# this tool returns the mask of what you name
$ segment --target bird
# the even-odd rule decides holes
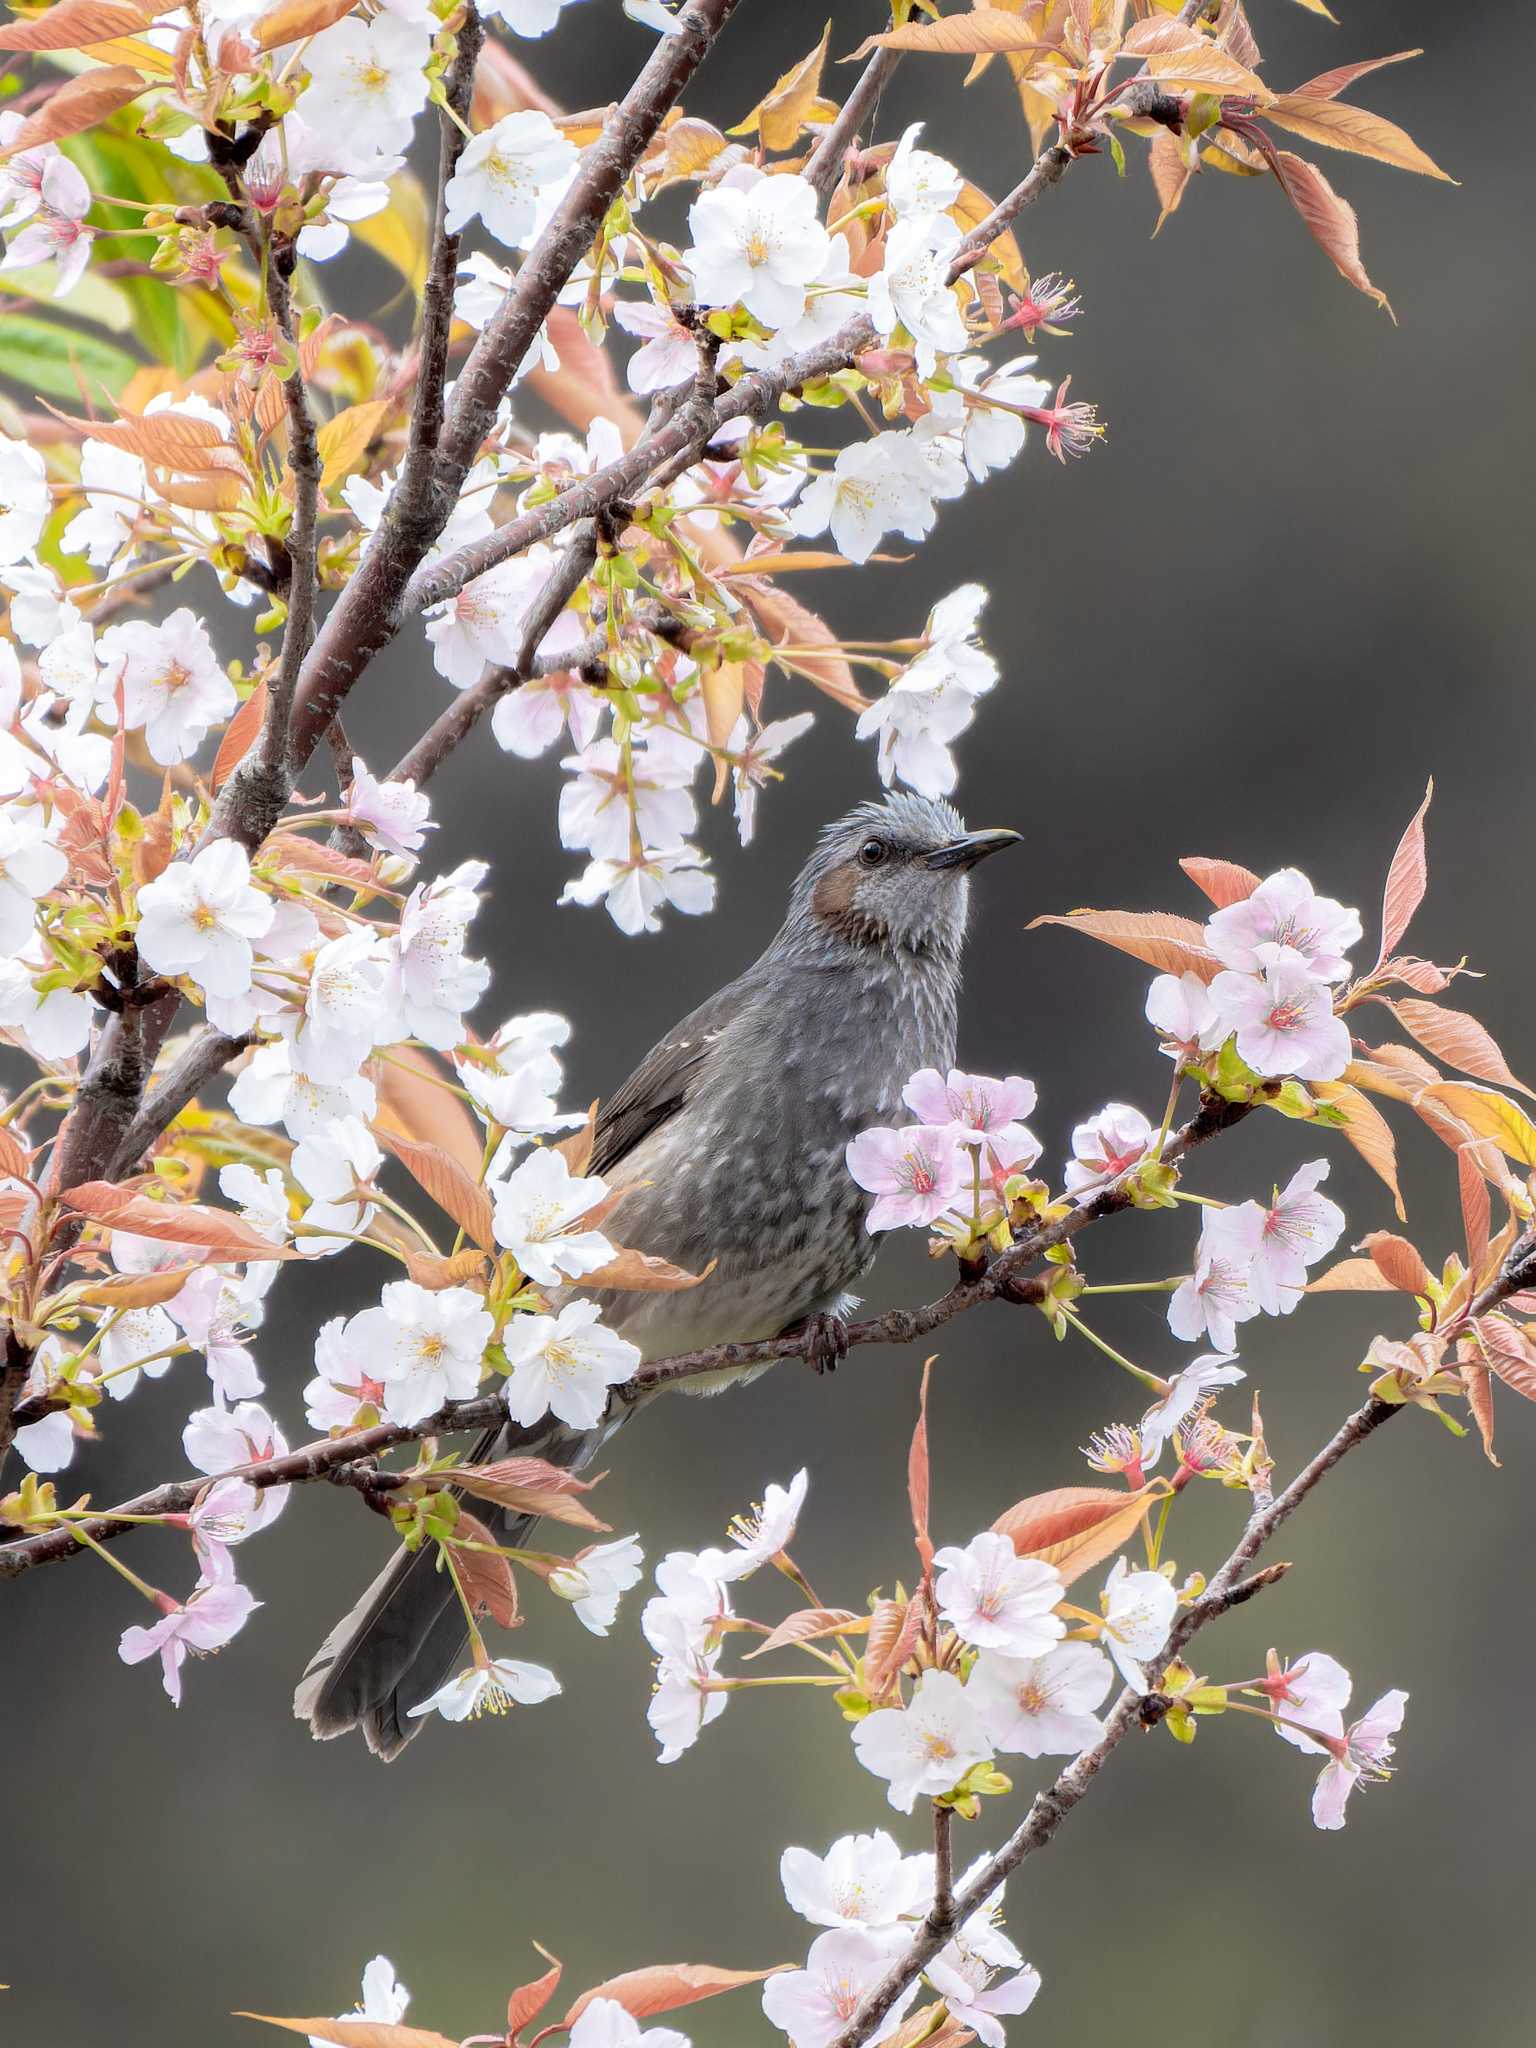
[[[1021,836],[1008,829],[969,831],[949,802],[905,791],[861,803],[823,830],[793,885],[785,921],[758,960],[669,1031],[599,1110],[589,1171],[624,1195],[623,1240],[706,1278],[696,1287],[667,1293],[562,1289],[550,1305],[583,1291],[647,1362],[731,1341],[748,1342],[801,1330],[812,1366],[832,1368],[846,1349],[846,1320],[878,1245],[866,1227],[871,1197],[848,1174],[845,1147],[863,1128],[906,1122],[901,1092],[914,1071],[953,1066],[971,869]],[[323,1741],[359,1728],[374,1754],[392,1760],[422,1725],[417,1709],[456,1668],[467,1629],[454,1589],[428,1545],[393,1559],[315,1653],[294,1695],[294,1713]],[[470,1460],[530,1453],[578,1470],[639,1403],[614,1401],[598,1428],[580,1432],[553,1419],[487,1431]],[[709,1394],[768,1369],[763,1363],[687,1378],[681,1390]],[[535,1518],[498,1513],[498,1541],[525,1547]]]

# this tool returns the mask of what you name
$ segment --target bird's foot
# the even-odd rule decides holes
[[[807,1361],[817,1375],[833,1372],[846,1357],[849,1349],[847,1320],[835,1311],[820,1311],[795,1326],[791,1333],[803,1339]]]

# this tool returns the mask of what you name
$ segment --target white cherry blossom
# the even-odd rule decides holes
[[[56,845],[49,821],[40,807],[0,804],[0,958],[11,959],[20,954],[32,938],[37,904],[65,878],[69,867],[68,856]]]
[[[785,1848],[780,1861],[780,1879],[790,1907],[813,1925],[862,1927],[879,1934],[918,1917],[930,1907],[935,1886],[932,1854],[905,1855],[890,1834],[882,1830],[867,1834],[842,1836],[821,1857],[801,1847]]]
[[[1100,1650],[1084,1642],[1061,1643],[1043,1655],[1022,1658],[984,1649],[967,1680],[967,1692],[981,1714],[989,1740],[996,1751],[1028,1756],[1075,1755],[1098,1740],[1104,1727],[1094,1711],[1102,1703],[1114,1677],[1110,1661]]]
[[[237,695],[215,653],[204,625],[187,607],[180,607],[158,625],[136,620],[107,627],[97,643],[111,687],[122,681],[127,725],[142,729],[150,755],[159,765],[172,765],[197,751],[210,728],[231,718],[238,704]]]
[[[451,1399],[466,1399],[478,1389],[485,1350],[495,1325],[479,1296],[463,1286],[430,1291],[406,1279],[384,1285],[379,1306],[361,1311],[349,1324],[349,1342],[365,1349],[384,1388],[383,1410],[389,1420],[408,1426],[424,1420]]]
[[[1104,1619],[1101,1640],[1127,1685],[1144,1692],[1149,1680],[1142,1661],[1157,1654],[1166,1639],[1179,1603],[1175,1588],[1162,1574],[1146,1570],[1132,1570],[1121,1555],[1110,1572],[1100,1599]]]
[[[431,53],[431,30],[386,12],[367,20],[355,14],[340,20],[310,42],[303,60],[311,81],[296,103],[296,110],[315,132],[342,135],[350,152],[390,156],[408,149],[416,116],[427,103],[429,87],[424,69]]]
[[[809,290],[827,256],[829,235],[819,219],[819,194],[803,179],[791,173],[725,183],[700,194],[688,213],[693,242],[683,259],[693,277],[696,296],[702,305],[726,307],[738,303],[767,327],[780,327],[800,317]]]
[[[235,996],[250,988],[253,959],[252,943],[271,927],[275,913],[271,899],[251,884],[249,857],[238,841],[220,838],[187,861],[174,862],[140,891],[136,943],[141,960],[158,973],[189,976],[214,995]]]
[[[590,906],[602,901],[619,930],[631,936],[661,930],[659,908],[665,903],[687,915],[705,914],[714,906],[715,882],[700,852],[688,845],[673,849],[645,848],[623,860],[592,860],[582,874],[566,883],[558,902]]]
[[[43,456],[26,443],[0,434],[0,567],[18,563],[36,548],[52,506]]]
[[[894,1957],[892,1943],[860,1927],[836,1927],[813,1941],[803,1970],[776,1973],[763,1985],[762,2004],[766,2017],[787,2035],[795,2048],[828,2048],[844,2031],[866,1996],[886,1974]],[[914,1978],[867,2039],[878,2043],[896,2031],[919,1992],[919,1982]]]
[[[511,1367],[504,1391],[510,1418],[519,1424],[533,1424],[549,1412],[576,1428],[592,1428],[601,1420],[611,1387],[631,1379],[641,1357],[640,1349],[603,1325],[597,1303],[579,1300],[567,1303],[556,1316],[532,1315],[515,1317],[504,1333],[503,1348]]]
[[[979,1711],[954,1673],[929,1668],[918,1680],[907,1705],[878,1709],[853,1725],[853,1748],[864,1767],[886,1781],[890,1805],[910,1814],[919,1797],[946,1794],[976,1765],[989,1759],[992,1749]]]
[[[570,1561],[551,1570],[547,1582],[552,1592],[571,1603],[578,1620],[594,1635],[606,1636],[616,1619],[621,1596],[639,1581],[645,1556],[636,1536],[632,1535],[586,1548]]]
[[[577,150],[541,109],[521,109],[508,114],[468,142],[446,189],[446,221],[450,231],[457,233],[477,214],[498,241],[510,248],[529,248],[563,193],[577,162]]]
[[[1009,1537],[992,1531],[980,1533],[964,1548],[949,1546],[936,1552],[934,1561],[939,1570],[934,1592],[941,1615],[964,1640],[976,1647],[997,1650],[1016,1657],[1042,1657],[1065,1633],[1066,1623],[1052,1611],[1063,1596],[1062,1578],[1054,1566],[1017,1555]]]
[[[536,1705],[558,1695],[563,1689],[553,1673],[543,1666],[499,1657],[468,1667],[407,1712],[412,1719],[433,1713],[454,1722],[478,1717],[485,1712],[503,1716],[514,1705]]]

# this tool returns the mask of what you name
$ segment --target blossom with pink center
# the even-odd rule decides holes
[[[1332,990],[1314,977],[1306,957],[1291,948],[1266,945],[1256,950],[1263,955],[1256,975],[1227,969],[1213,979],[1209,992],[1219,1028],[1236,1034],[1237,1055],[1259,1074],[1317,1080],[1338,1079],[1350,1061],[1350,1033],[1344,1020],[1334,1014]]]
[[[1331,1251],[1345,1229],[1346,1218],[1342,1208],[1316,1191],[1329,1172],[1329,1162],[1319,1161],[1299,1168],[1283,1191],[1276,1190],[1271,1206],[1263,1212],[1263,1224],[1251,1275],[1252,1291],[1266,1314],[1288,1314],[1298,1305],[1307,1284],[1307,1270]]]
[[[531,678],[498,698],[492,714],[492,733],[503,750],[522,758],[536,758],[568,731],[577,752],[585,752],[595,739],[609,700],[570,671],[557,671],[547,676]]]
[[[811,1947],[803,1970],[777,1972],[763,1985],[762,2004],[765,2017],[788,2036],[795,2048],[828,2048],[842,2033],[868,1993],[881,1981],[892,1961],[896,1944],[863,1928],[837,1927],[818,1937]],[[898,2027],[919,1991],[919,1984],[915,1979],[867,2038],[874,2043],[887,2038]]]
[[[931,1987],[942,1996],[952,2021],[972,2032],[985,2048],[1005,2048],[1006,2036],[1001,2017],[1020,2015],[1029,2009],[1041,1987],[1040,1972],[1028,1964],[1013,1974],[993,1982],[993,1972],[977,1958],[963,1955],[952,1962],[948,1949],[929,1965],[926,1973]]]
[[[1112,1186],[1146,1156],[1155,1135],[1155,1128],[1141,1111],[1124,1103],[1110,1102],[1086,1122],[1075,1127],[1071,1139],[1073,1157],[1064,1170],[1065,1192],[1082,1200]]]
[[[962,1639],[976,1647],[997,1650],[1016,1657],[1042,1657],[1065,1633],[1066,1623],[1052,1611],[1063,1596],[1063,1581],[1054,1566],[1017,1555],[1009,1537],[991,1531],[979,1534],[964,1548],[949,1546],[936,1552],[934,1562],[940,1568],[934,1590],[940,1613]]]
[[[1306,1754],[1326,1754],[1326,1743],[1314,1739],[1312,1730],[1324,1737],[1337,1737],[1343,1734],[1343,1712],[1351,1692],[1351,1676],[1332,1656],[1315,1651],[1283,1666],[1271,1651],[1268,1676],[1260,1688],[1269,1698],[1275,1717],[1275,1733]]]
[[[903,1100],[926,1125],[952,1124],[962,1143],[979,1143],[994,1132],[1031,1114],[1038,1101],[1035,1083],[1016,1075],[1001,1080],[951,1069],[946,1076],[931,1067],[914,1072],[903,1089]]]
[[[929,1669],[922,1674],[905,1706],[878,1709],[854,1725],[852,1739],[860,1764],[887,1783],[889,1804],[910,1814],[919,1796],[940,1796],[950,1791],[973,1767],[991,1757],[991,1745],[979,1709],[954,1673]]]
[[[142,728],[147,749],[155,763],[169,766],[195,753],[211,727],[224,723],[237,709],[237,695],[217,657],[203,623],[186,607],[179,607],[156,625],[136,619],[110,626],[101,634],[97,648],[106,670],[102,686],[122,684],[128,728]]]
[[[894,1839],[882,1830],[870,1834],[841,1837],[820,1857],[805,1848],[787,1847],[780,1860],[780,1878],[789,1906],[814,1925],[860,1927],[879,1933],[926,1913],[933,1899],[934,1873],[932,1854],[904,1855]]]
[[[458,689],[478,683],[489,665],[514,663],[521,652],[524,620],[548,580],[554,559],[550,550],[541,544],[476,576],[428,617],[425,628],[433,649],[434,667]],[[575,619],[563,613],[542,639],[536,652],[558,653],[580,637]]]
[[[1044,1755],[1075,1755],[1098,1740],[1104,1728],[1094,1711],[1102,1702],[1113,1680],[1113,1669],[1108,1658],[1090,1643],[1061,1643],[1044,1654],[1021,1657],[983,1649],[967,1681],[967,1690],[980,1712],[994,1750],[1037,1758]]]
[[[188,976],[215,996],[239,996],[251,987],[254,941],[270,930],[275,914],[271,898],[251,884],[249,857],[241,844],[228,838],[214,841],[188,861],[173,863],[140,890],[136,944],[141,959],[158,973]]]
[[[362,760],[352,757],[352,778],[347,794],[348,821],[375,842],[404,857],[419,852],[426,832],[435,828],[429,816],[430,802],[412,780],[379,779],[370,774]]]
[[[647,302],[619,302],[612,309],[613,320],[624,332],[643,339],[643,346],[631,357],[627,375],[631,390],[641,395],[672,387],[691,378],[698,364],[698,346],[691,331],[680,322],[669,307]]]
[[[135,1664],[157,1654],[161,1659],[164,1689],[174,1705],[180,1706],[182,1693],[181,1668],[188,1654],[211,1655],[234,1638],[259,1603],[246,1588],[227,1578],[202,1582],[186,1604],[168,1603],[161,1620],[151,1627],[131,1626],[120,1638],[119,1655],[124,1663]]]
[[[313,1428],[328,1431],[356,1426],[361,1411],[371,1411],[368,1420],[377,1420],[382,1411],[385,1391],[383,1380],[369,1372],[378,1362],[366,1341],[360,1341],[346,1317],[338,1315],[325,1322],[316,1335],[314,1354],[316,1376],[303,1388],[307,1419]]]
[[[54,259],[57,264],[54,297],[63,297],[75,286],[84,270],[95,233],[83,220],[91,204],[90,189],[83,174],[70,159],[55,151],[44,158],[41,152],[25,152],[34,162],[23,174],[27,223],[9,236],[0,270],[23,269]],[[34,187],[30,169],[38,169]],[[20,218],[13,207],[11,218]]]
[[[1222,1353],[1236,1350],[1235,1326],[1261,1312],[1252,1282],[1262,1236],[1264,1212],[1253,1201],[1226,1210],[1208,1210],[1204,1213],[1194,1272],[1173,1292],[1168,1309],[1168,1325],[1174,1335],[1190,1343],[1207,1335]]]
[[[216,1397],[221,1402],[243,1402],[260,1393],[263,1385],[255,1360],[244,1339],[249,1329],[260,1320],[261,1312],[256,1296],[247,1288],[240,1287],[214,1267],[203,1267],[193,1274],[169,1304],[169,1312],[179,1322],[190,1344],[204,1354],[206,1369]]]
[[[1312,978],[1334,983],[1349,973],[1348,951],[1362,939],[1361,915],[1330,898],[1317,896],[1305,874],[1287,867],[1266,878],[1248,897],[1215,911],[1205,925],[1206,944],[1225,967],[1251,973],[1259,971],[1264,963],[1263,947],[1278,946],[1297,951],[1306,961]]]
[[[1164,1443],[1210,1392],[1219,1387],[1236,1383],[1246,1376],[1231,1360],[1231,1354],[1208,1354],[1195,1360],[1167,1382],[1166,1390],[1141,1419],[1140,1430],[1148,1462],[1155,1465]]]
[[[384,1384],[384,1411],[389,1420],[409,1426],[428,1417],[450,1400],[470,1397],[479,1385],[485,1349],[492,1335],[493,1321],[478,1295],[463,1286],[430,1291],[407,1279],[384,1285],[379,1306],[365,1309],[353,1318],[348,1341],[371,1351],[377,1376]]]
[[[241,1466],[266,1463],[287,1453],[288,1442],[264,1409],[254,1402],[241,1401],[232,1410],[219,1405],[192,1413],[182,1433],[183,1448],[190,1463],[205,1474],[222,1476]],[[274,1520],[288,1502],[287,1485],[257,1487],[257,1504],[248,1517],[246,1534],[254,1534]]]
[[[847,1146],[845,1156],[850,1175],[859,1186],[878,1197],[869,1210],[865,1228],[872,1233],[908,1225],[921,1226],[933,1222],[953,1203],[965,1181],[969,1164],[950,1127],[915,1125],[893,1128],[876,1127],[860,1133]]]
[[[1220,1043],[1225,1031],[1219,1024],[1207,983],[1191,970],[1179,976],[1163,974],[1152,982],[1145,1005],[1145,1015],[1177,1052],[1186,1056]]]
[[[1408,1693],[1396,1688],[1386,1693],[1336,1741],[1329,1763],[1322,1770],[1313,1792],[1312,1813],[1316,1826],[1333,1831],[1345,1825],[1347,1799],[1356,1786],[1369,1781],[1385,1781],[1390,1775],[1394,1744],[1392,1739],[1401,1727]]]
[[[714,902],[716,885],[703,856],[689,844],[670,849],[642,848],[623,859],[593,859],[579,876],[566,883],[558,903],[590,906],[602,901],[619,930],[629,936],[661,930],[659,911],[664,903],[688,916],[708,913]]]

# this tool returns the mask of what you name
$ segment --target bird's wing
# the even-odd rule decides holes
[[[606,1174],[687,1103],[717,1040],[751,998],[745,979],[727,986],[685,1018],[649,1051],[628,1079],[600,1106],[589,1172]]]

